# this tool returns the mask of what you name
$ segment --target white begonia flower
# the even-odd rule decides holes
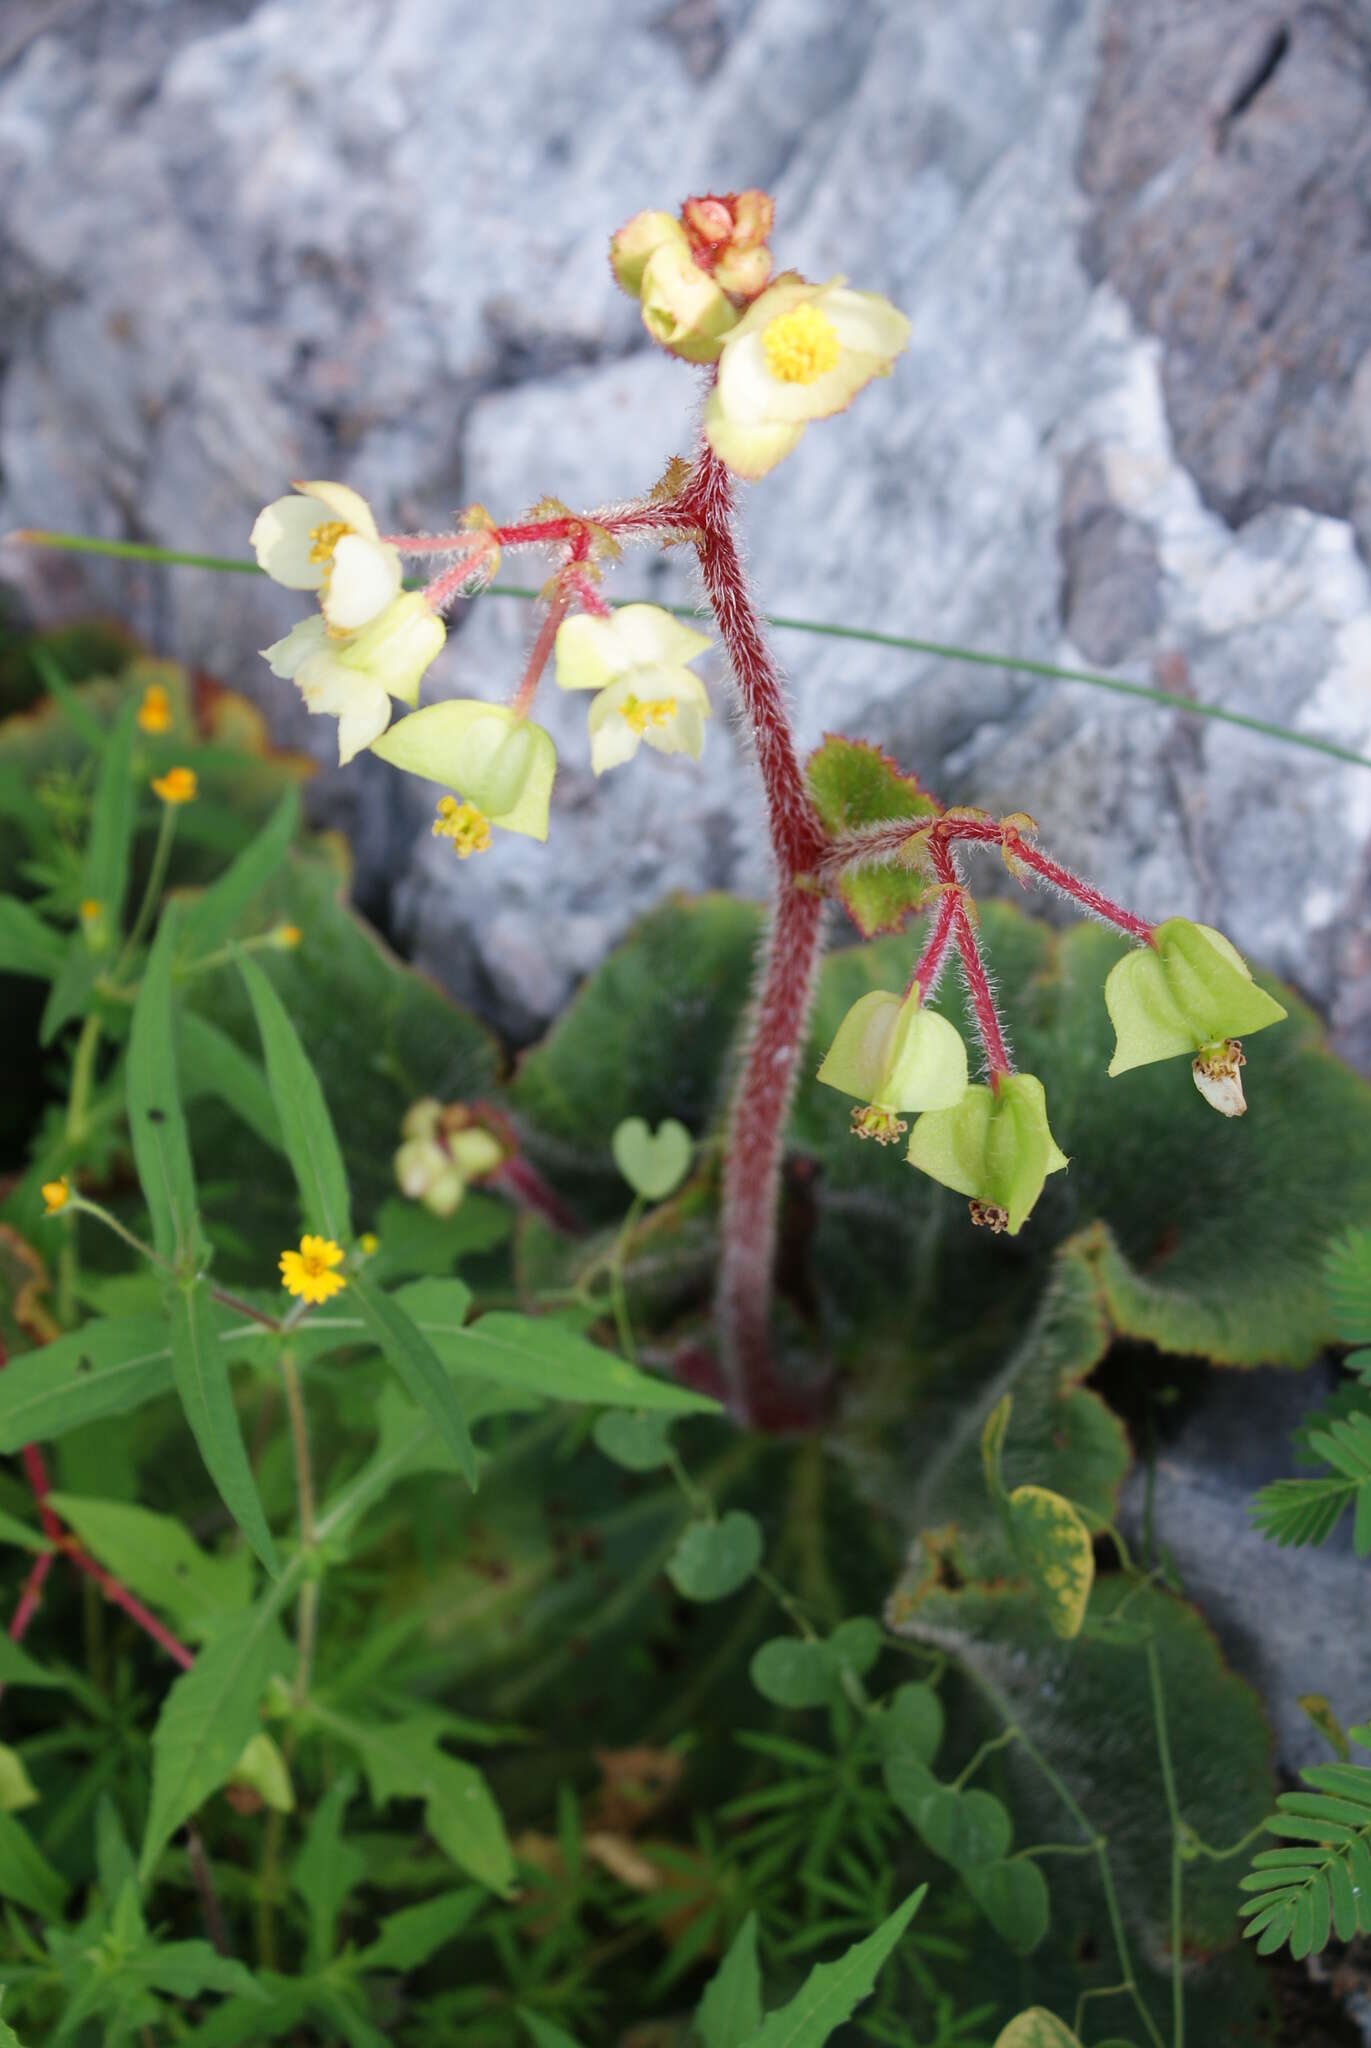
[[[321,480],[299,484],[292,495],[273,501],[259,515],[249,536],[260,566],[272,579],[291,589],[319,590],[321,608],[330,627],[341,632],[355,632],[382,613],[401,588],[402,572],[398,551],[382,542],[366,499],[345,485]]]
[[[316,616],[300,622],[284,638],[262,652],[275,675],[294,681],[311,713],[337,716],[340,764],[346,764],[384,732],[391,718],[391,697],[410,705],[416,702],[422,675],[441,649],[446,637],[443,622],[431,611],[419,592],[399,597],[363,630],[341,638],[331,634],[323,618]]]
[[[711,642],[656,606],[634,603],[601,620],[582,613],[562,623],[556,640],[556,679],[561,689],[597,691],[588,713],[592,769],[597,776],[633,757],[642,742],[665,754],[683,752],[698,760],[711,707],[703,684],[685,664],[709,648]]]
[[[839,279],[821,286],[787,275],[766,289],[723,340],[716,383],[705,408],[704,425],[709,444],[729,469],[746,478],[760,478],[795,447],[809,421],[836,414],[871,378],[889,373],[894,359],[907,345],[910,321],[882,296],[850,290]]]

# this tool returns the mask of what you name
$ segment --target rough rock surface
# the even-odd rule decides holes
[[[1362,556],[1371,446],[1365,172],[1370,126],[1365,12],[1354,5],[1186,8],[1179,0],[970,0],[956,8],[814,0],[586,0],[569,35],[564,9],[542,0],[508,19],[447,0],[49,0],[0,28],[0,520],[238,551],[256,506],[293,474],[346,474],[397,522],[434,522],[473,497],[509,512],[548,490],[582,504],[639,490],[690,437],[693,373],[652,353],[603,263],[606,231],[634,208],[694,189],[760,181],[776,191],[783,257],[886,290],[913,315],[916,339],[894,377],[807,439],[746,505],[758,593],[774,608],[1069,663],[1090,662],[1371,751],[1371,582]],[[1351,1053],[1371,1060],[1371,944],[1366,923],[1371,774],[1227,728],[1002,669],[783,634],[803,741],[837,724],[889,744],[949,796],[1032,810],[1058,852],[1146,911],[1204,915],[1328,1005]],[[670,886],[765,885],[745,745],[729,732],[723,678],[704,772],[647,759],[595,786],[571,702],[548,709],[565,749],[552,855],[511,843],[461,869],[426,835],[427,791],[375,770],[321,776],[316,806],[354,834],[365,900],[390,913],[421,958],[520,1032],[533,1029],[640,910]],[[257,692],[292,739],[306,721],[253,654],[300,609],[289,596],[247,581],[16,555],[4,567],[40,615],[102,601],[163,646]],[[489,599],[462,624],[430,687],[505,692],[530,625],[526,607]],[[681,565],[635,558],[617,579],[621,593],[685,590]]]

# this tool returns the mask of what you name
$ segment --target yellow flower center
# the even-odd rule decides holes
[[[468,802],[460,802],[451,795],[440,798],[432,835],[451,839],[458,858],[464,860],[474,854],[488,850],[491,843],[490,822],[477,806]]]
[[[194,800],[197,794],[198,783],[195,771],[183,766],[177,766],[168,770],[164,776],[153,779],[151,786],[161,800],[170,805],[181,805]]]
[[[768,370],[780,382],[807,385],[835,367],[839,361],[840,347],[837,331],[828,317],[812,304],[803,303],[774,318],[762,330],[762,342]]]
[[[641,736],[650,728],[662,728],[668,725],[677,713],[677,702],[674,698],[645,702],[630,694],[625,697],[619,712],[633,732]]]
[[[309,561],[326,565],[330,564],[337,544],[350,530],[345,521],[334,520],[321,523],[310,531],[311,544]]]
[[[170,700],[166,689],[158,684],[151,684],[145,689],[136,718],[139,729],[151,734],[160,734],[169,730],[172,723],[172,714]]]
[[[345,1277],[334,1269],[343,1263],[344,1253],[336,1243],[322,1237],[306,1234],[301,1240],[299,1250],[287,1250],[281,1254],[279,1264],[283,1283],[288,1292],[312,1304],[326,1301],[347,1285]]]

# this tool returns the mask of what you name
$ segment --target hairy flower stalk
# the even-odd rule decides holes
[[[928,922],[904,990],[869,990],[846,1015],[816,1078],[852,1098],[853,1135],[889,1147],[909,1129],[908,1164],[970,1200],[972,1221],[1014,1234],[1025,1224],[1049,1177],[1070,1163],[1051,1133],[1043,1083],[1014,1069],[958,850],[996,850],[1013,876],[1054,889],[1134,942],[1104,991],[1118,1041],[1110,1073],[1184,1054],[1203,1098],[1227,1117],[1243,1113],[1241,1039],[1284,1015],[1222,935],[1175,917],[1154,927],[1039,851],[1032,818],[945,808],[875,748],[833,735],[801,766],[781,678],[747,588],[734,531],[734,480],[763,478],[802,438],[893,368],[910,335],[907,317],[878,295],[773,270],[769,196],[754,190],[688,199],[679,216],[643,211],[613,236],[610,265],[656,343],[686,363],[710,366],[700,445],[692,465],[678,459],[642,500],[583,515],[549,498],[509,525],[472,505],[451,534],[381,534],[366,502],[341,483],[305,482],[264,510],[252,534],[261,565],[287,587],[316,591],[320,610],[266,652],[274,672],[294,682],[310,711],[337,717],[341,761],[364,748],[439,788],[435,831],[461,862],[493,851],[494,829],[545,840],[557,761],[553,737],[529,715],[549,665],[560,689],[587,692],[587,748],[595,775],[625,770],[642,749],[700,760],[712,711],[706,684],[690,665],[710,643],[651,603],[610,608],[598,588],[604,568],[630,542],[692,545],[756,755],[773,858],[774,904],[725,1144],[716,1321],[722,1385],[740,1419],[779,1429],[811,1418],[813,1405],[778,1371],[773,1316],[785,1131],[812,1014],[827,900],[838,896],[867,936],[920,913]],[[492,579],[504,548],[551,552],[543,618],[512,697],[443,699],[410,710],[445,636],[442,613]],[[517,1150],[468,1125],[465,1108],[420,1103],[396,1162],[408,1192],[446,1214],[472,1178],[496,1180],[527,1201]],[[958,1029],[929,1005],[944,966],[956,954],[984,1055],[985,1080],[971,1082]],[[347,1284],[309,1240],[282,1261],[287,1286],[321,1292]],[[420,592],[401,595],[399,563],[406,554],[436,569]]]

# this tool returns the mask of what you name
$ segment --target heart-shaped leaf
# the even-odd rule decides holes
[[[965,1882],[996,1932],[1019,1954],[1028,1954],[1042,1941],[1049,1927],[1050,1905],[1047,1885],[1036,1863],[1021,1858],[966,1869],[963,1874]]]
[[[689,1133],[679,1121],[668,1117],[653,1133],[643,1117],[635,1116],[622,1120],[613,1133],[612,1148],[615,1161],[623,1177],[639,1196],[648,1201],[661,1201],[674,1192],[689,1171],[693,1148]]]
[[[990,1863],[1002,1859],[1012,1840],[1012,1822],[1008,1811],[996,1797],[977,1788],[962,1792],[944,1786],[928,1796],[919,1807],[917,1825],[929,1848],[958,1868]]]
[[[687,1598],[705,1603],[726,1598],[746,1583],[763,1555],[763,1536],[759,1525],[751,1513],[732,1509],[716,1522],[695,1522],[683,1534],[665,1567],[675,1589]]]
[[[658,1469],[670,1463],[671,1447],[669,1436],[671,1416],[657,1413],[635,1413],[627,1411],[609,1411],[598,1418],[593,1433],[597,1448],[615,1463],[628,1470],[642,1472]]]

